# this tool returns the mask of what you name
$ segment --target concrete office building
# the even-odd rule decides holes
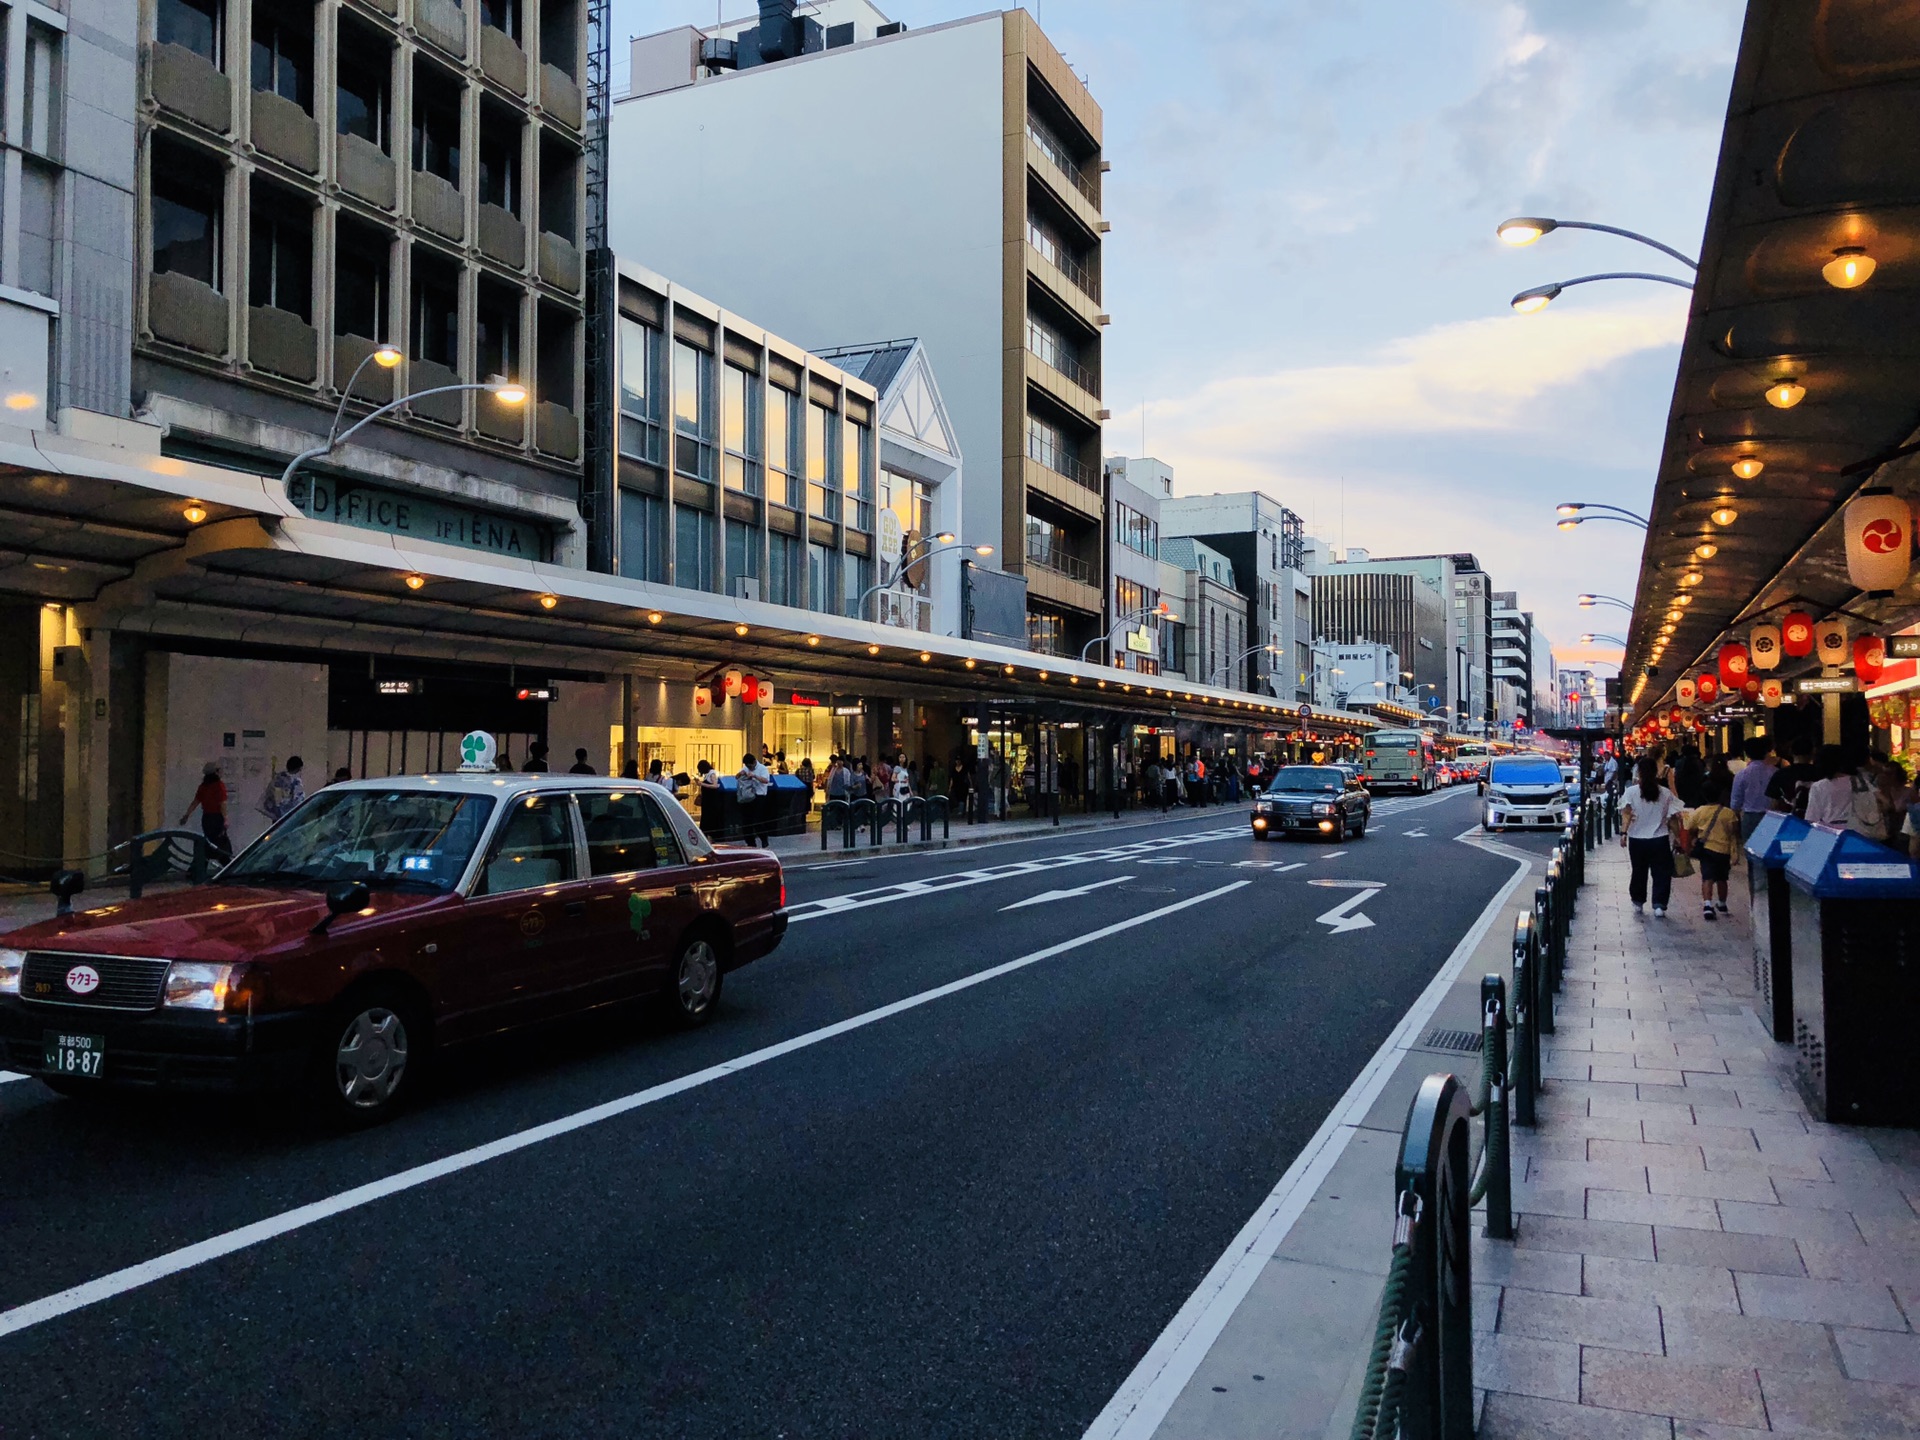
[[[1492,715],[1496,724],[1509,727],[1514,723],[1527,721],[1533,706],[1531,624],[1530,617],[1519,610],[1517,592],[1492,592],[1490,599],[1490,661],[1496,689],[1496,707]]]
[[[1171,493],[1173,469],[1157,459],[1110,458],[1105,461],[1110,615],[1108,643],[1093,656],[1107,656],[1115,666],[1143,673],[1186,673],[1184,634],[1188,588],[1184,573],[1161,556],[1160,508]],[[1164,602],[1172,613],[1162,618],[1152,613]]]
[[[1265,647],[1248,657],[1234,684],[1290,702],[1309,699],[1313,638],[1311,580],[1306,571],[1306,546],[1303,523],[1297,514],[1261,491],[1181,496],[1162,501],[1162,536],[1193,536],[1231,559],[1237,584],[1246,598],[1253,637],[1247,644]]]
[[[1224,554],[1191,537],[1162,537],[1161,558],[1181,571],[1184,608],[1184,665],[1180,671],[1195,683],[1244,692],[1248,691],[1244,652],[1259,643],[1248,600],[1236,580],[1235,564]]]
[[[1354,546],[1337,561],[1321,564],[1313,577],[1316,632],[1333,640],[1378,639],[1395,646],[1413,677],[1422,710],[1433,708],[1435,695],[1441,696],[1454,724],[1473,734],[1485,729],[1492,706],[1490,582],[1471,554],[1376,557]]]
[[[1102,118],[1093,98],[1025,11],[994,12],[920,30],[904,30],[864,0],[824,0],[798,15],[792,0],[767,0],[756,21],[672,30],[633,41],[631,95],[614,107],[611,136],[615,172],[645,177],[613,193],[610,231],[615,248],[814,346],[851,335],[917,335],[936,366],[970,472],[959,526],[962,541],[995,545],[995,563],[1026,578],[1030,647],[1072,657],[1105,632],[1108,588],[1100,448],[1101,356]],[[768,147],[797,132],[812,137],[791,163],[765,163]]]

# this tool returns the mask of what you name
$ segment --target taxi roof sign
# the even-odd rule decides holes
[[[493,773],[496,769],[497,746],[493,736],[488,731],[476,730],[465,735],[461,742],[461,763],[457,769],[462,773]]]

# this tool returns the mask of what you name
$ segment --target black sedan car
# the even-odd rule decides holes
[[[1370,818],[1371,798],[1358,781],[1336,765],[1298,765],[1284,767],[1277,771],[1268,790],[1256,797],[1251,823],[1255,839],[1265,841],[1271,834],[1326,836],[1336,841],[1363,836]]]

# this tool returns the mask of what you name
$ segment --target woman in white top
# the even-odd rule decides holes
[[[1629,897],[1637,913],[1648,899],[1648,882],[1651,877],[1653,915],[1660,918],[1666,916],[1673,876],[1673,838],[1685,809],[1675,794],[1660,784],[1657,760],[1648,754],[1638,764],[1638,784],[1627,789],[1621,801],[1622,843],[1628,848],[1631,870]]]
[[[1880,799],[1871,786],[1857,774],[1857,767],[1840,745],[1821,746],[1815,762],[1819,777],[1808,787],[1805,818],[1810,823],[1855,830],[1874,839],[1884,839],[1884,812]]]

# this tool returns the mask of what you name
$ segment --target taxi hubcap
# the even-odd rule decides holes
[[[336,1052],[336,1079],[342,1097],[358,1108],[373,1108],[388,1102],[400,1086],[408,1059],[408,1042],[404,1024],[393,1011],[376,1006],[359,1014],[345,1029]]]
[[[678,974],[678,991],[681,1006],[688,1014],[698,1014],[711,1003],[718,974],[717,958],[710,943],[702,940],[691,943],[683,953]]]

